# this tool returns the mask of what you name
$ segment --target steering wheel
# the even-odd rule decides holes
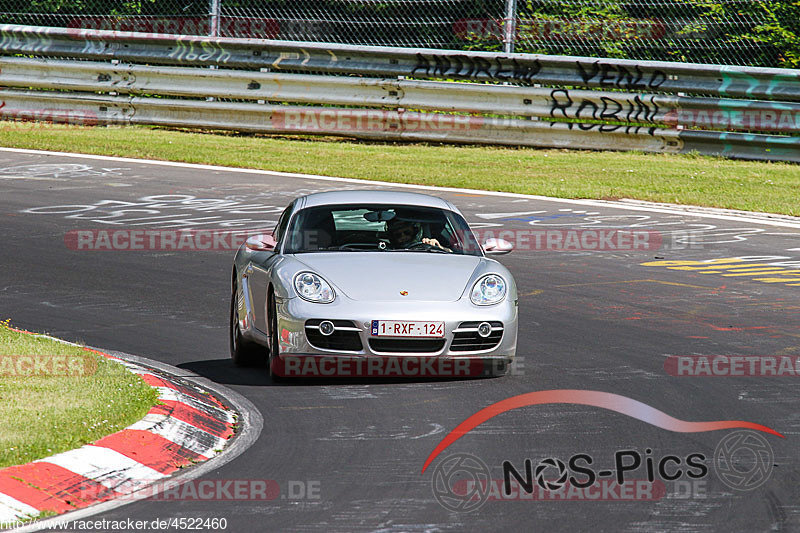
[[[402,247],[405,249],[411,250],[416,249],[426,249],[437,248],[436,246],[426,243],[419,241],[421,242],[414,242],[404,246]]]

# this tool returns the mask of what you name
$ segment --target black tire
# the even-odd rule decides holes
[[[276,305],[274,294],[271,288],[268,294],[268,338],[269,354],[267,364],[269,374],[273,382],[283,382],[286,378],[274,371],[272,366],[276,364],[277,355],[279,352],[279,344]]]
[[[237,280],[234,276],[231,300],[229,322],[229,342],[231,358],[236,366],[247,367],[262,364],[265,358],[264,348],[257,344],[247,340],[242,337],[237,318],[237,307],[238,289]]]

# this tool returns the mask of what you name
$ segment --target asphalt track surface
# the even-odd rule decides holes
[[[271,479],[280,485],[281,496],[271,501],[142,501],[99,514],[96,519],[226,518],[229,531],[494,531],[501,530],[682,531],[693,530],[800,531],[799,388],[795,377],[674,377],[664,370],[668,355],[798,355],[800,285],[756,280],[754,275],[729,276],[641,264],[653,261],[775,256],[757,263],[800,260],[800,228],[550,201],[454,192],[435,193],[459,205],[472,225],[506,229],[646,228],[660,231],[665,239],[659,250],[562,251],[518,250],[500,259],[515,274],[520,293],[519,364],[512,374],[498,379],[272,383],[264,369],[236,369],[229,360],[227,328],[232,251],[80,251],[67,249],[64,234],[76,229],[262,226],[269,227],[292,198],[308,192],[381,186],[242,172],[227,172],[63,156],[0,152],[0,197],[2,201],[0,312],[17,326],[100,347],[149,357],[202,375],[247,397],[262,413],[265,427],[258,441],[240,456],[205,478],[220,480]],[[593,501],[488,501],[474,513],[450,512],[437,502],[431,489],[434,467],[455,453],[473,454],[489,465],[493,479],[501,479],[504,459],[522,471],[524,459],[568,458],[581,452],[593,457],[598,468],[611,469],[616,450],[652,450],[652,456],[704,454],[710,471],[700,484],[665,482],[666,495],[653,501],[620,501],[611,494]],[[723,485],[710,464],[716,447],[731,430],[678,434],[607,409],[577,405],[542,405],[520,408],[497,416],[463,436],[421,473],[426,458],[451,429],[480,409],[515,395],[550,389],[582,389],[609,392],[638,400],[683,421],[745,420],[769,426],[787,437],[764,436],[774,451],[774,465],[767,483],[746,492]],[[311,488],[313,497],[298,497],[301,487]],[[645,479],[643,467],[628,478]],[[179,208],[165,200],[183,198]],[[214,207],[206,199],[228,201]]]

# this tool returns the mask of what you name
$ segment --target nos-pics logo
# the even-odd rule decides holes
[[[714,451],[713,464],[717,476],[727,487],[740,491],[749,491],[761,486],[770,478],[774,465],[774,453],[768,441],[761,435],[753,431],[736,431],[722,438]],[[468,513],[479,509],[489,500],[493,481],[489,466],[478,457],[467,453],[456,453],[439,462],[433,471],[432,482],[432,492],[437,502],[448,511]],[[565,462],[557,458],[545,458],[539,462],[532,472],[536,485],[547,491],[558,491],[564,489],[572,472]],[[704,454],[694,454],[702,461],[706,460]]]

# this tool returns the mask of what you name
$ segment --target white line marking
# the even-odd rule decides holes
[[[14,176],[0,176],[0,180],[19,180],[42,181],[69,181],[66,179],[60,178],[38,177]]]
[[[476,214],[477,217],[489,220],[491,219],[510,218],[546,213],[547,211],[539,210],[537,211],[514,212],[502,213],[492,213]]]
[[[150,165],[223,172],[278,176],[281,177],[358,184],[364,186],[370,185],[444,192],[463,193],[510,198],[520,198],[595,207],[600,207],[657,213],[682,215],[741,222],[781,227],[800,228],[800,218],[756,212],[751,214],[767,217],[774,216],[793,218],[797,220],[764,220],[729,210],[678,205],[666,207],[651,205],[642,201],[632,201],[626,202],[598,200],[566,199],[524,194],[459,188],[406,184],[315,175],[207,165],[104,156],[0,147],[0,152],[7,152],[34,155],[46,155],[104,161]],[[703,212],[699,209],[716,212]]]

